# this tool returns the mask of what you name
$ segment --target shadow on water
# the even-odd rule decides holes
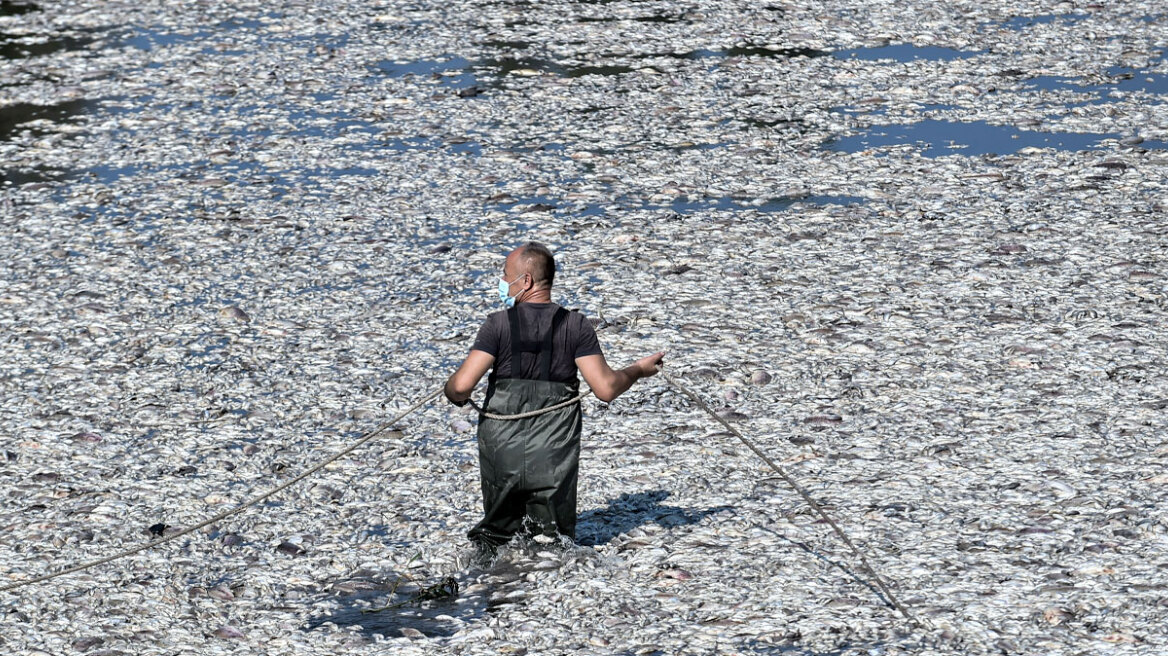
[[[733,508],[729,506],[719,506],[701,510],[695,510],[660,504],[671,495],[665,489],[646,492],[625,493],[614,499],[610,499],[606,508],[587,511],[579,515],[577,526],[577,542],[584,546],[593,546],[607,543],[617,536],[649,523],[654,523],[666,528],[695,524],[709,516]]]
[[[921,155],[928,157],[951,155],[1011,154],[1027,147],[1050,148],[1066,151],[1078,151],[1101,147],[1104,139],[1121,139],[1121,134],[1063,133],[1023,130],[1009,126],[988,124],[984,121],[962,122],[938,120],[926,120],[911,124],[876,126],[859,134],[827,142],[824,147],[829,150],[852,153],[873,149],[910,145],[921,147]],[[1146,141],[1138,145],[1145,149],[1168,149],[1168,142]]]
[[[413,582],[379,581],[364,580],[344,582],[333,586],[338,593],[334,598],[339,607],[330,614],[312,617],[303,629],[310,631],[331,624],[341,628],[359,627],[362,635],[369,637],[378,634],[391,638],[401,637],[403,629],[416,630],[429,637],[448,637],[484,614],[489,603],[480,595],[457,594],[452,597],[419,602],[409,601],[420,593],[423,587]]]

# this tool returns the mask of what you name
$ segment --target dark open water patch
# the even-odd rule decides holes
[[[750,199],[731,196],[698,199],[680,198],[663,207],[661,206],[646,205],[645,209],[667,209],[678,214],[686,215],[702,211],[742,211],[751,210],[761,213],[770,213],[783,211],[798,205],[810,205],[814,206],[863,204],[866,200],[858,197],[839,195],[787,195],[775,197]]]
[[[509,212],[521,214],[547,213],[576,217],[594,217],[605,216],[610,209],[619,212],[644,211],[666,211],[681,215],[688,215],[705,211],[754,211],[760,213],[780,212],[799,205],[815,206],[864,204],[866,200],[860,197],[841,195],[815,195],[805,194],[758,198],[731,196],[692,198],[681,196],[665,205],[623,196],[597,203],[563,203],[550,196],[528,196],[487,202],[489,206]]]
[[[212,32],[201,30],[186,32],[168,32],[150,29],[139,29],[125,36],[120,40],[123,45],[147,52],[157,49],[199,39],[207,39],[212,36]]]
[[[877,47],[843,50],[832,53],[835,58],[843,60],[852,59],[871,61],[878,61],[891,60],[897,62],[905,62],[921,60],[938,61],[948,61],[977,56],[987,51],[966,51],[943,47],[933,46],[917,46],[910,44],[897,44]]]
[[[826,142],[825,149],[851,153],[867,150],[907,145],[919,146],[922,156],[1009,154],[1027,147],[1046,148],[1068,151],[1081,151],[1100,147],[1105,139],[1122,139],[1121,134],[1062,133],[1022,130],[1009,126],[988,124],[984,121],[964,122],[937,120],[926,120],[915,123],[902,125],[875,126],[859,134]],[[1141,149],[1168,149],[1168,142],[1147,141],[1140,144]]]
[[[1029,16],[1020,16],[1009,19],[1000,23],[994,23],[1002,28],[1015,31],[1020,31],[1036,25],[1056,23],[1068,25],[1072,25],[1089,17],[1091,14],[1045,14],[1047,15]]]

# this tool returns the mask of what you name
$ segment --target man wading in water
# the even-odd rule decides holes
[[[609,403],[631,387],[636,380],[654,375],[664,352],[643,358],[620,371],[609,368],[591,325],[579,312],[570,312],[550,301],[556,263],[550,251],[542,244],[530,241],[507,255],[498,292],[507,310],[491,314],[479,331],[467,358],[445,384],[445,396],[453,403],[464,406],[481,377],[492,367],[484,407],[491,414],[514,415],[548,407],[578,397],[578,369],[598,399]],[[520,532],[575,538],[577,485],[582,417],[579,402],[538,416],[514,420],[479,419],[478,443],[485,518],[467,534],[485,556]]]

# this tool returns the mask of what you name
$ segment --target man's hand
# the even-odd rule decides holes
[[[664,351],[638,360],[632,364],[630,368],[635,368],[639,370],[639,378],[643,378],[650,377],[657,374],[659,370],[658,366],[662,363],[664,355]]]

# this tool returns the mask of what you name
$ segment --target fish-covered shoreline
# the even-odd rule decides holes
[[[18,654],[677,654],[1146,654],[1168,649],[1168,492],[1166,286],[1168,179],[1168,17],[1158,3],[686,2],[47,2],[0,3],[0,586],[125,550],[203,520],[291,478],[441,386],[497,303],[494,286],[504,252],[530,238],[548,243],[560,263],[554,299],[591,317],[610,363],[665,349],[668,369],[783,465],[833,516],[927,629],[914,629],[883,601],[829,528],[749,451],[659,376],[609,405],[585,399],[578,545],[520,543],[488,567],[475,564],[464,534],[481,516],[473,413],[436,401],[294,488],[205,530],[102,567],[2,594],[0,648]]]

